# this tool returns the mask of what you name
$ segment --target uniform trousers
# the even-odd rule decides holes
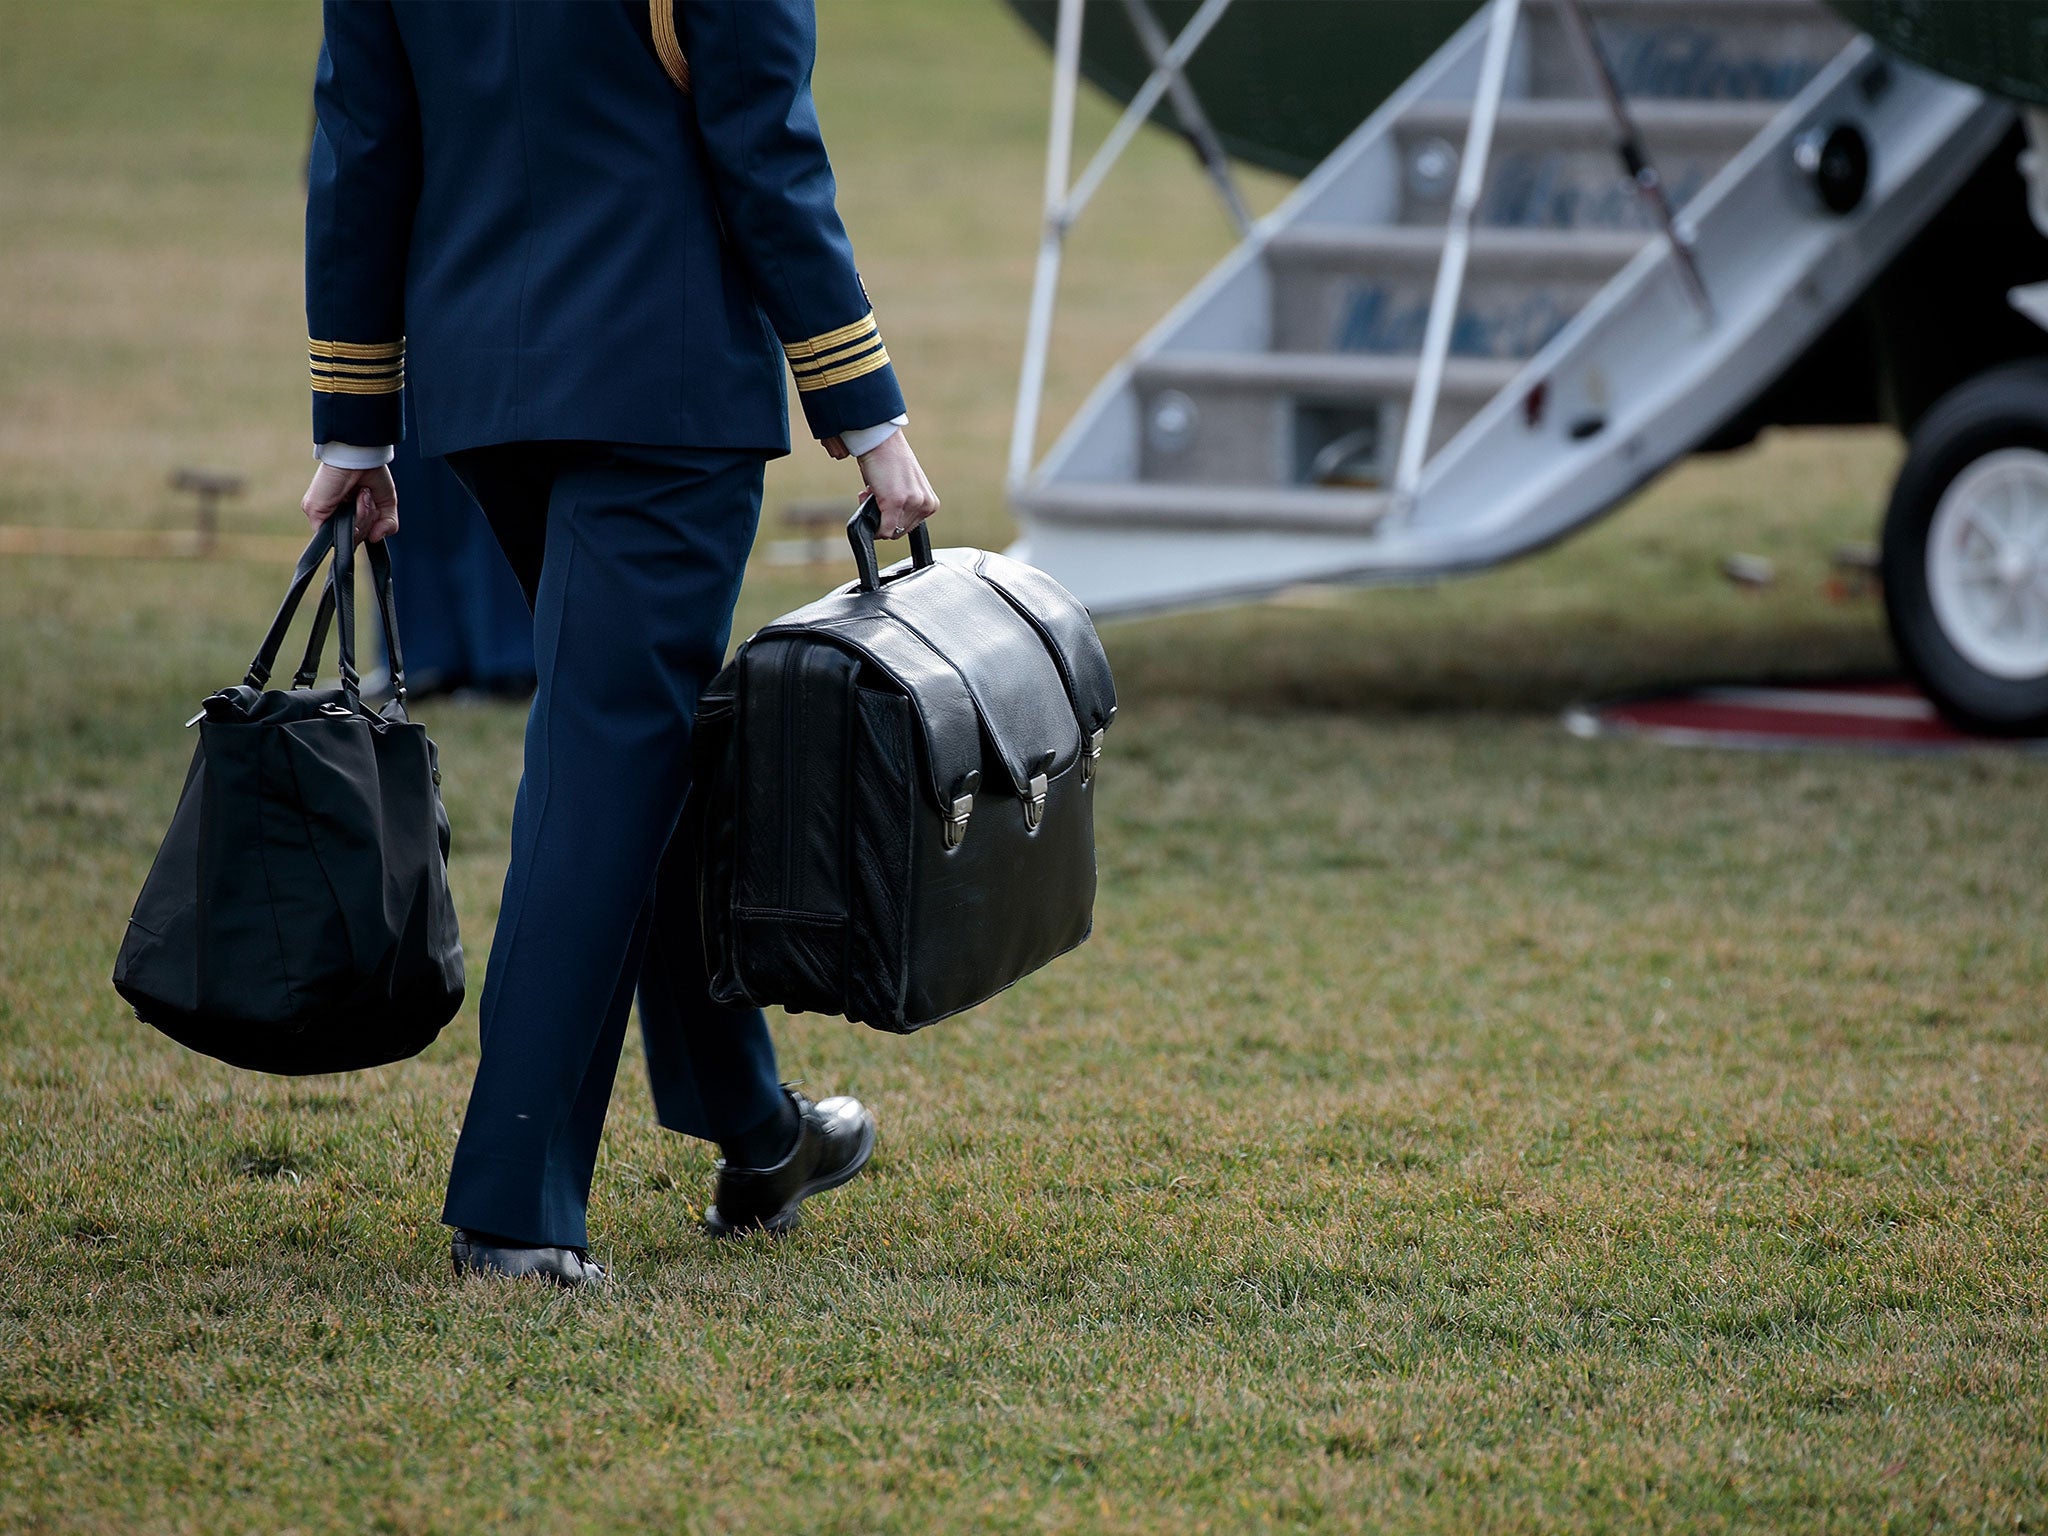
[[[521,443],[458,451],[448,461],[484,511],[532,606],[537,686],[526,729],[524,771],[515,802],[511,855],[481,1003],[481,1060],[450,1173],[444,1223],[534,1245],[587,1246],[585,1214],[601,1133],[635,989],[658,1121],[671,1131],[727,1141],[781,1111],[774,1050],[760,1010],[722,1008],[710,1002],[688,834],[676,835],[689,783],[689,744],[700,692],[721,664],[762,498],[764,454],[600,443]]]

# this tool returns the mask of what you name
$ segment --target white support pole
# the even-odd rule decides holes
[[[1169,78],[1168,93],[1180,122],[1227,211],[1240,239],[1249,236],[1253,222],[1233,177],[1226,152],[1195,91],[1183,72],[1175,70]],[[1154,69],[1166,69],[1171,45],[1145,0],[1123,0],[1127,16]]]
[[[1412,512],[1426,458],[1469,253],[1472,223],[1481,195],[1519,17],[1519,0],[1491,0],[1493,10],[1453,198],[1448,214],[1444,244],[1394,477],[1394,517],[1405,518]]]
[[[1041,234],[1009,452],[1007,483],[1013,491],[1027,479],[1033,459],[1064,237],[1069,218],[1065,208],[1071,159],[1080,56],[1084,0],[1060,0],[1054,47],[1054,69]]]
[[[1189,59],[1229,7],[1233,0],[1205,0],[1136,94],[1075,183],[1064,208],[1065,221],[1071,223],[1089,201],[1118,158],[1150,116],[1174,80],[1179,78]]]

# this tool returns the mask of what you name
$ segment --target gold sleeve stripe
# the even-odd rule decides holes
[[[680,45],[674,19],[674,0],[649,0],[650,25],[657,54],[664,70],[679,90],[688,93],[691,89],[690,67]]]
[[[394,359],[388,362],[370,363],[348,363],[334,362],[314,356],[310,359],[314,373],[349,374],[376,376],[402,374],[404,367],[404,359]]]
[[[368,380],[348,378],[324,378],[317,374],[312,377],[312,388],[314,392],[336,394],[371,395],[394,394],[402,390],[404,381],[402,376],[386,379]]]
[[[849,362],[857,355],[873,347],[881,345],[879,335],[869,335],[848,345],[820,355],[809,361],[791,364],[792,371],[799,376],[826,370]]]
[[[403,358],[406,342],[402,339],[392,342],[362,343],[332,341],[309,337],[309,351],[314,355],[334,359],[363,359],[367,360],[398,359]]]
[[[798,392],[806,393],[840,384],[865,375],[888,365],[891,361],[885,347],[854,362],[819,375],[797,378]]]
[[[871,311],[860,319],[849,324],[802,341],[784,344],[784,350],[792,363],[808,361],[866,335],[877,334],[874,318]]]

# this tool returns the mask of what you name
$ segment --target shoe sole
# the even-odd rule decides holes
[[[581,1279],[572,1279],[548,1269],[538,1268],[520,1271],[507,1270],[490,1264],[451,1256],[452,1269],[458,1281],[470,1278],[515,1282],[539,1280],[562,1290],[572,1290],[601,1286],[608,1280],[608,1272],[601,1266],[587,1262]]]
[[[764,1231],[779,1238],[793,1232],[801,1223],[800,1205],[807,1199],[848,1183],[862,1171],[870,1159],[877,1143],[877,1124],[870,1114],[864,1123],[862,1141],[855,1155],[845,1167],[828,1176],[807,1182],[786,1207],[758,1222],[745,1225],[734,1225],[724,1221],[715,1205],[707,1209],[703,1222],[704,1229],[716,1239],[738,1236],[755,1231]]]

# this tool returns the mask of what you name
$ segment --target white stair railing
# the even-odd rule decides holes
[[[1391,523],[1411,515],[1424,471],[1470,249],[1472,224],[1483,187],[1521,9],[1519,0],[1492,0],[1493,9],[1454,195],[1447,217],[1444,243],[1395,471]],[[1615,146],[1631,182],[1648,205],[1668,243],[1684,286],[1705,324],[1712,325],[1715,313],[1688,234],[1676,219],[1662,180],[1648,155],[1616,79],[1595,34],[1584,0],[1553,0],[1580,64],[1610,115],[1615,132]]]
[[[1643,144],[1621,90],[1600,44],[1583,0],[1556,0],[1560,16],[1583,69],[1605,103],[1616,133],[1616,149],[1637,192],[1649,206],[1670,246],[1685,286],[1705,324],[1713,324],[1713,305],[1699,269],[1691,240],[1674,215],[1666,189]]]
[[[1054,73],[1042,226],[1008,459],[1007,483],[1014,492],[1029,477],[1035,446],[1065,236],[1118,159],[1169,90],[1234,223],[1244,230],[1244,209],[1226,173],[1219,179],[1211,159],[1213,135],[1183,72],[1189,60],[1233,1],[1206,0],[1163,54],[1076,181],[1069,185],[1083,18],[1083,0],[1060,0],[1054,43]],[[1133,15],[1141,42],[1150,49],[1151,40]]]
[[[1174,68],[1169,78],[1167,92],[1184,129],[1217,193],[1229,213],[1241,239],[1250,234],[1252,219],[1236,184],[1222,143],[1183,70]],[[1166,35],[1145,0],[1124,0],[1124,7],[1134,31],[1155,69],[1166,70],[1170,48]]]
[[[1492,12],[1457,179],[1447,218],[1445,237],[1395,471],[1391,520],[1399,522],[1412,513],[1433,426],[1470,248],[1472,224],[1483,189],[1493,136],[1520,14],[1520,0],[1491,0]]]

